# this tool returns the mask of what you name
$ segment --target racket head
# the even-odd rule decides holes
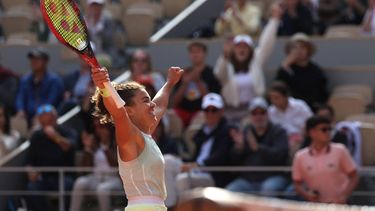
[[[44,19],[52,32],[61,43],[70,48],[76,52],[88,63],[93,67],[99,67],[98,63],[91,48],[89,40],[89,34],[86,25],[78,7],[73,0],[40,0],[40,6],[42,13]]]

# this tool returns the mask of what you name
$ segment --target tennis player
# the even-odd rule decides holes
[[[118,147],[118,155],[119,171],[128,200],[128,205],[124,211],[166,211],[167,209],[164,203],[167,195],[164,178],[164,160],[162,154],[151,136],[156,127],[168,107],[169,96],[175,85],[180,79],[183,73],[182,69],[178,67],[171,67],[168,71],[168,77],[166,82],[152,100],[143,86],[135,82],[129,82],[113,86],[117,92],[115,95],[111,95],[109,90],[102,84],[110,81],[108,71],[104,68],[96,69],[92,69],[92,77],[95,84],[98,88],[92,99],[95,104],[95,110],[93,115],[99,118],[102,124],[109,123],[114,123],[116,130],[116,140]],[[115,103],[115,99],[120,97],[125,102],[125,106],[118,108]]]

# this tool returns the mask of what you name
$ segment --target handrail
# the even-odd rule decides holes
[[[196,0],[193,2],[186,8],[170,21],[163,27],[153,35],[152,35],[150,39],[150,43],[153,43],[158,41],[176,26],[193,12],[207,1],[208,0]]]
[[[25,150],[30,146],[30,144],[29,140],[27,140],[14,150],[5,156],[1,159],[0,160],[0,167],[1,167],[18,155]],[[60,117],[58,118],[57,122],[58,124],[62,124],[64,123],[73,117],[80,112],[81,108],[77,105],[69,111]],[[120,83],[129,79],[131,75],[132,74],[128,71],[127,71],[123,73],[115,79],[113,81],[117,83]]]

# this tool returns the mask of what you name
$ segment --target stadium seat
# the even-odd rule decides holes
[[[362,114],[352,115],[346,118],[348,119],[345,120],[354,121],[358,121],[363,123],[367,123],[374,124],[375,126],[375,114],[373,113],[371,114]]]
[[[25,0],[1,0],[2,5],[5,11],[7,11],[12,8],[17,7],[30,6],[29,1]]]
[[[344,120],[349,116],[351,115],[364,113],[366,110],[366,104],[367,106],[366,100],[363,96],[357,93],[336,93],[331,96],[328,103],[332,106],[335,112],[336,120],[336,121],[340,121]]]
[[[362,141],[361,151],[362,157],[362,165],[365,166],[371,166],[375,165],[375,155],[374,151],[375,147],[375,124],[363,123],[360,129]]]
[[[336,86],[333,91],[334,95],[336,93],[357,93],[361,95],[366,99],[366,103],[369,104],[371,104],[373,100],[373,92],[371,86],[367,85],[355,84],[351,85],[344,85]]]
[[[110,3],[112,4],[107,4],[104,9],[104,10],[108,11],[108,12],[112,17],[114,20],[121,21],[121,19],[123,12],[121,5],[117,3]]]
[[[139,3],[146,3],[151,1],[149,0],[120,0],[120,2],[122,6],[123,11],[126,11],[132,4]]]
[[[27,138],[29,137],[29,133],[26,119],[18,116],[17,116],[10,118],[10,122],[11,128],[17,130],[20,134],[22,138]]]
[[[37,35],[34,33],[28,32],[24,32],[26,33],[13,33],[8,36],[6,40],[6,44],[9,45],[23,45],[28,46],[39,43],[38,42],[37,39]]]
[[[176,16],[177,15],[190,4],[191,0],[161,0],[161,5],[164,11],[164,16],[168,18],[172,18]]]
[[[6,37],[10,36],[11,34],[18,33],[26,33],[31,31],[32,24],[32,20],[28,15],[16,14],[9,14],[2,16],[1,21],[0,21],[3,27],[4,33]]]
[[[327,38],[353,38],[360,37],[361,35],[360,31],[360,27],[355,25],[333,25],[335,26],[330,26],[327,30],[324,36]]]
[[[146,10],[150,10],[152,11],[155,18],[158,19],[162,19],[163,17],[163,10],[162,6],[158,3],[154,2],[138,2],[131,5],[126,9],[129,10],[140,10],[144,9]]]
[[[122,22],[126,32],[128,45],[139,46],[143,46],[148,45],[150,36],[151,36],[154,31],[155,25],[155,19],[152,10],[143,8],[144,9],[137,9],[127,10],[122,19]]]

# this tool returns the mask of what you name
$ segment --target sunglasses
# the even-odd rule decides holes
[[[265,115],[266,113],[266,111],[255,111],[250,113],[252,114],[250,115],[255,115],[253,116],[260,115]]]
[[[205,111],[203,112],[210,113],[208,112],[215,113],[219,111],[219,109],[217,108],[207,108],[203,110]]]
[[[40,106],[37,110],[36,114],[39,115],[44,113],[48,113],[54,111],[54,107],[51,105],[44,105]]]
[[[328,127],[330,126],[326,127],[322,127],[317,129],[324,133],[331,132],[332,131],[332,127]]]

